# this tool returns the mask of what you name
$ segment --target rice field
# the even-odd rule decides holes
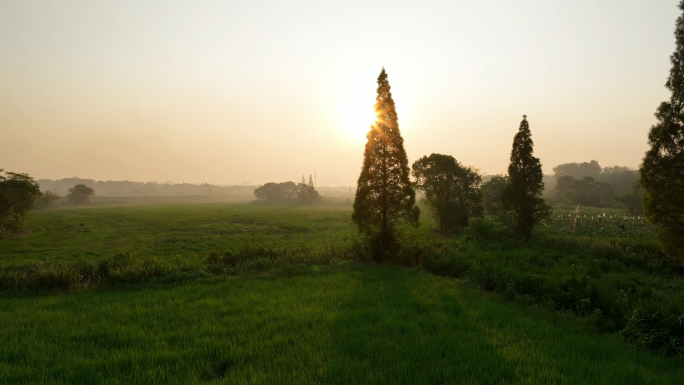
[[[577,332],[524,309],[503,304],[459,286],[459,282],[415,271],[378,266],[343,273],[315,274],[290,278],[238,279],[212,283],[154,287],[133,287],[127,290],[86,292],[78,294],[6,299],[0,301],[0,383],[109,384],[220,384],[322,384],[404,384],[595,383],[600,384],[633,383],[684,384],[684,367],[679,359],[665,358],[606,337]]]
[[[31,212],[27,223],[28,231],[18,240],[0,242],[1,264],[14,264],[48,260],[70,261],[89,260],[101,260],[131,249],[139,256],[174,257],[178,255],[186,257],[205,256],[216,248],[233,249],[246,242],[257,242],[269,247],[288,247],[339,242],[356,234],[356,229],[351,220],[351,208],[343,206],[284,206],[220,203],[179,203],[175,204],[158,204],[72,208]]]

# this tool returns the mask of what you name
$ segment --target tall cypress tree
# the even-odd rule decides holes
[[[511,212],[517,223],[519,232],[528,240],[531,236],[535,223],[549,216],[550,208],[542,198],[543,182],[543,175],[539,159],[533,156],[533,143],[526,115],[524,115],[518,131],[514,138],[508,171],[509,177],[508,183],[502,191],[502,200],[505,208]]]
[[[646,154],[640,168],[641,182],[644,189],[643,207],[646,218],[656,225],[656,237],[663,250],[671,257],[684,260],[684,0],[678,4],[683,13],[676,21],[675,35],[676,41],[675,51],[671,56],[672,67],[665,86],[672,92],[670,100],[662,102],[655,113],[658,122],[651,128],[648,137],[651,148]]]
[[[398,119],[386,72],[383,68],[377,80],[377,94],[375,108],[376,120],[368,132],[362,169],[358,181],[352,218],[361,232],[370,237],[374,243],[374,259],[381,260],[386,252],[392,249],[395,238],[394,227],[401,220],[417,227],[420,211],[415,205],[415,192],[410,182],[408,161],[398,123]]]

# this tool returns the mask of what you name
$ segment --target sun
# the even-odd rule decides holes
[[[349,86],[341,95],[338,107],[339,118],[341,127],[350,138],[357,140],[364,140],[371,126],[376,121],[376,116],[373,107],[375,100],[375,91],[371,82],[371,87],[353,86]]]

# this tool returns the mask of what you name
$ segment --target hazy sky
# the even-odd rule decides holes
[[[1,0],[0,5],[0,168],[51,179],[75,176],[100,180],[118,180],[229,183],[296,180],[317,170],[319,185],[354,185],[362,164],[363,147],[372,114],[377,76],[384,65],[388,73],[410,162],[434,152],[450,154],[465,165],[476,165],[486,174],[506,172],[513,137],[524,114],[528,115],[536,152],[547,174],[559,163],[597,159],[601,165],[637,166],[647,148],[647,134],[657,105],[670,96],[664,86],[669,70],[678,0],[593,0],[347,1],[66,1]]]

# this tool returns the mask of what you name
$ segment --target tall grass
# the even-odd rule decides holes
[[[368,262],[366,245],[358,239],[342,244],[337,244],[283,248],[269,248],[257,242],[247,242],[241,245],[234,251],[223,251],[218,247],[206,257],[178,256],[170,258],[138,257],[133,250],[116,254],[111,258],[95,261],[57,262],[47,261],[20,265],[0,266],[0,292],[15,291],[60,290],[66,291],[98,285],[108,285],[131,284],[146,282],[176,282],[209,277],[213,275],[238,275],[259,272],[270,271],[287,275],[293,274],[302,269],[302,265],[329,265],[352,261]]]
[[[615,334],[633,343],[670,354],[684,354],[684,277],[681,265],[665,257],[652,241],[624,239],[601,239],[541,233],[529,243],[519,239],[503,224],[492,221],[475,220],[459,240],[448,242],[432,242],[420,262],[429,272],[461,279],[484,290],[499,293],[511,300],[574,314],[587,319],[596,329]]]
[[[607,337],[574,332],[521,309],[504,305],[462,288],[452,280],[390,267],[369,267],[341,274],[307,275],[284,279],[219,280],[210,284],[193,283],[171,287],[124,290],[90,291],[78,294],[6,299],[0,302],[0,384],[28,383],[73,384],[218,384],[418,384],[583,383],[612,384],[635,383],[683,384],[684,368],[679,360],[655,355]]]

